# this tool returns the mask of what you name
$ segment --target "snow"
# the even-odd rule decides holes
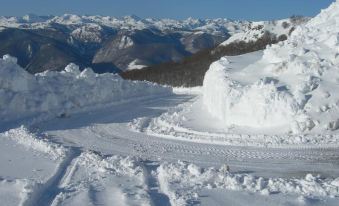
[[[91,107],[96,107],[108,104],[125,102],[133,98],[143,98],[154,95],[166,95],[171,94],[171,89],[167,87],[163,87],[152,83],[125,81],[120,76],[112,74],[104,74],[100,75],[96,74],[89,68],[81,72],[79,71],[79,67],[74,64],[70,64],[61,72],[48,72],[32,75],[27,72],[16,64],[16,59],[6,55],[0,61],[0,94],[1,98],[0,102],[0,116],[2,122],[11,121],[24,118],[32,115],[36,116],[41,115],[65,117],[72,113]]]
[[[145,179],[142,167],[138,165],[137,159],[134,159],[129,157],[113,156],[105,158],[91,152],[85,152],[74,160],[64,179],[62,180],[61,187],[65,192],[59,194],[52,203],[52,205],[86,205],[91,203],[95,205],[110,205],[114,204],[123,205],[150,205],[149,196],[147,192],[147,186],[144,181]],[[121,187],[123,184],[123,190]]]
[[[338,111],[337,102],[339,97],[336,92],[338,77],[336,55],[338,50],[335,38],[339,32],[333,25],[336,21],[337,2],[313,19],[305,26],[297,28],[290,38],[286,41],[267,47],[262,58],[258,61],[244,68],[234,69],[234,65],[224,57],[220,60],[212,64],[204,79],[204,103],[211,114],[224,122],[225,127],[237,126],[242,127],[276,129],[277,133],[328,133],[338,128],[336,115]],[[331,14],[329,18],[327,14]]]
[[[134,44],[133,40],[129,37],[127,36],[122,36],[120,40],[120,42],[118,48],[121,49],[125,49],[133,46]]]
[[[5,205],[22,205],[25,200],[27,199],[27,190],[28,184],[26,180],[0,180],[0,199],[2,200],[2,204]]]
[[[134,119],[129,125],[133,131],[145,133],[149,135],[172,140],[179,140],[205,144],[212,144],[236,146],[252,146],[262,148],[320,148],[318,147],[334,148],[339,145],[339,136],[335,134],[277,134],[276,130],[265,130],[266,134],[263,134],[263,129],[243,128],[225,128],[224,123],[211,115],[209,113],[204,106],[202,96],[196,93],[192,93],[191,91],[186,91],[186,94],[192,94],[198,96],[165,112],[159,116],[153,117],[155,118],[144,117]],[[175,92],[182,95],[183,91]]]
[[[9,196],[0,196],[1,201],[17,201],[9,204],[39,205],[43,203],[50,205],[110,205],[117,203],[124,205],[160,205],[201,203],[208,206],[207,202],[228,196],[230,202],[237,201],[237,197],[246,196],[247,200],[268,198],[299,202],[299,199],[305,202],[313,200],[322,203],[337,201],[338,182],[335,178],[339,176],[339,170],[336,158],[339,150],[323,147],[319,149],[294,149],[288,148],[280,149],[241,147],[231,147],[218,144],[205,144],[183,141],[174,135],[171,140],[132,131],[128,125],[136,118],[155,118],[169,110],[175,111],[178,104],[195,100],[198,94],[183,94],[183,88],[182,93],[173,95],[141,100],[97,109],[92,112],[84,111],[65,118],[56,118],[36,123],[30,126],[15,129],[2,133],[17,137],[4,136],[0,138],[1,163],[0,172],[3,188]],[[54,148],[66,148],[65,157],[54,159],[52,154],[58,154]],[[265,184],[272,180],[272,186],[264,185],[260,190],[255,187],[261,178]],[[236,192],[237,196],[230,197],[225,194]],[[33,142],[41,140],[38,145],[47,145],[42,148]],[[18,142],[19,136],[26,140]],[[210,197],[204,197],[204,193],[209,193]],[[35,134],[32,130],[39,131]]]
[[[308,20],[309,22],[309,18],[305,17],[296,17],[297,18],[301,18],[294,21],[293,19],[294,17],[292,17],[288,19],[284,19],[273,21],[265,21],[253,22],[247,25],[247,27],[244,31],[237,32],[228,39],[219,45],[223,46],[227,46],[231,43],[240,42],[248,42],[255,41],[263,37],[268,32],[273,35],[276,35],[277,38],[281,36],[281,35],[285,35],[286,37],[290,36],[291,31],[293,31],[293,28],[304,25]]]
[[[37,135],[30,132],[24,126],[16,129],[12,129],[4,133],[0,133],[0,147],[1,153],[0,164],[2,165],[0,169],[0,198],[3,205],[22,205],[34,196],[35,192],[53,176],[61,163],[65,159],[67,151],[64,147],[50,142],[45,138],[39,138]]]
[[[256,177],[246,174],[239,174],[227,172],[222,167],[219,169],[211,167],[212,168],[200,168],[195,165],[180,161],[176,163],[163,163],[157,170],[161,188],[170,198],[172,205],[187,205],[193,202],[198,202],[199,192],[204,189],[226,189],[232,191],[247,191],[253,193],[259,193],[266,196],[272,194],[278,194],[280,193],[297,195],[303,198],[306,197],[311,197],[313,198],[327,196],[335,197],[339,196],[337,183],[339,179],[326,179],[308,174],[303,179],[293,179],[271,178]]]
[[[97,43],[101,43],[102,41],[102,27],[96,24],[90,24],[83,26],[76,29],[71,32],[71,36],[75,38],[76,39],[81,40],[85,42]]]
[[[188,88],[184,87],[175,87],[173,88],[173,92],[177,94],[189,94],[198,95],[202,93],[202,87],[200,86],[196,86],[198,87],[192,87]]]
[[[140,60],[138,59],[136,59],[131,62],[130,63],[127,68],[127,70],[141,69],[146,67],[148,66],[139,64]]]
[[[198,143],[209,144],[229,145],[236,146],[251,146],[263,148],[271,147],[278,148],[317,148],[321,147],[334,148],[339,145],[339,135],[335,132],[329,131],[329,133],[303,133],[295,134],[286,133],[282,127],[253,127],[237,126],[225,127],[225,122],[221,120],[210,112],[205,105],[204,98],[205,93],[203,94],[204,88],[174,88],[174,93],[181,95],[195,96],[193,98],[168,110],[159,116],[153,117],[147,117],[135,118],[129,125],[133,131],[142,132],[154,136],[172,140],[180,140]],[[245,55],[231,57],[227,57],[229,65],[234,73],[245,68],[254,63],[262,58],[263,52],[250,53]],[[212,80],[212,86],[217,88],[222,84]],[[212,98],[217,98],[213,93],[206,93]],[[242,78],[243,81],[248,81],[251,79]],[[278,120],[279,124],[286,116]],[[212,109],[217,108],[214,103]],[[219,109],[223,109],[222,104]],[[247,119],[252,119],[255,117],[250,117]],[[221,114],[216,111],[217,115]],[[272,118],[276,118],[274,115]]]
[[[4,136],[13,140],[18,144],[22,145],[27,148],[36,151],[47,154],[54,160],[57,160],[66,156],[66,152],[64,148],[60,146],[54,144],[50,144],[49,142],[44,139],[39,139],[33,134],[29,132],[27,128],[26,128],[22,126],[20,128],[16,129],[12,129],[4,133]]]

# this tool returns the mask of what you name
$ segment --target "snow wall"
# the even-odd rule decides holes
[[[168,95],[172,93],[172,89],[147,82],[128,81],[115,74],[96,74],[90,69],[86,69],[80,72],[78,66],[74,64],[69,64],[62,72],[50,71],[34,75],[28,73],[18,65],[16,58],[5,55],[0,61],[0,113],[1,121],[9,121],[40,113],[50,113],[53,115],[63,115],[81,110],[87,107],[97,107],[113,103],[122,103],[133,99],[137,99],[155,95]]]

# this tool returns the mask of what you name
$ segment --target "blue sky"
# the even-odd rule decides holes
[[[294,14],[309,16],[315,16],[322,8],[326,8],[329,4],[336,0],[0,0],[0,16],[21,16],[25,14],[32,13],[42,15],[50,15],[48,14],[58,15],[66,13],[79,14],[108,15],[117,17],[134,14],[143,18],[147,17],[183,19],[188,17],[201,18],[218,18],[218,17],[235,19],[262,20],[276,19],[288,17]]]

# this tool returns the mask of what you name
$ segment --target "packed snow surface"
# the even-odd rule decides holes
[[[171,89],[166,87],[159,86],[154,83],[125,81],[120,76],[112,74],[96,74],[89,68],[80,72],[79,67],[73,64],[69,64],[63,72],[48,72],[32,75],[27,72],[17,64],[15,58],[5,55],[0,61],[0,117],[3,122],[27,117],[28,116],[42,114],[63,117],[75,112],[83,110],[89,107],[96,107],[108,104],[125,102],[131,99],[142,98],[154,95],[167,95],[171,93]]]
[[[339,95],[337,94],[339,75],[338,69],[339,63],[338,59],[339,43],[338,39],[339,27],[333,26],[339,24],[339,2],[336,2],[312,20],[305,26],[298,27],[292,34],[290,38],[286,41],[267,47],[262,58],[255,63],[241,69],[234,69],[231,61],[224,57],[212,64],[204,79],[204,103],[210,113],[224,122],[225,126],[229,127],[274,128],[279,132],[290,133],[317,132],[333,131],[339,129],[338,110]]]

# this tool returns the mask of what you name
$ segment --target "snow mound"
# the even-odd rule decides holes
[[[205,76],[203,89],[204,103],[210,113],[224,122],[227,127],[237,126],[258,129],[272,129],[278,132],[289,133],[321,132],[337,130],[339,128],[338,109],[339,96],[337,92],[339,77],[338,69],[339,63],[339,28],[333,25],[339,25],[339,1],[337,1],[304,26],[298,27],[292,34],[290,38],[286,41],[267,47],[261,60],[240,70],[234,70],[231,63],[224,57],[212,64]]]
[[[24,69],[17,65],[15,58],[5,55],[0,61],[0,116],[3,122],[16,120],[41,114],[46,114],[54,116],[65,117],[71,113],[82,111],[89,107],[98,107],[104,105],[115,103],[122,103],[134,99],[143,98],[155,95],[168,95],[173,91],[168,87],[164,87],[148,82],[125,81],[120,76],[112,74],[96,74],[90,69],[86,69],[80,72],[78,66],[74,64],[70,64],[61,72],[56,72],[50,71],[34,75],[27,73]]]

